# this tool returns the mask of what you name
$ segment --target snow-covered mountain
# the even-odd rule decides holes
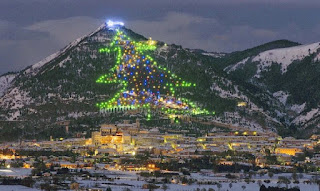
[[[305,129],[305,133],[314,133],[319,130],[318,126],[320,117],[319,106],[320,97],[318,89],[320,86],[319,76],[320,68],[319,56],[320,52],[320,42],[310,44],[294,46],[283,48],[277,48],[260,52],[241,59],[223,68],[231,78],[239,80],[241,84],[248,83],[254,86],[271,98],[263,100],[269,104],[265,107],[270,113],[274,112],[275,117],[284,122],[288,126]],[[270,110],[272,107],[274,111]]]
[[[217,112],[215,116],[211,116],[207,120],[228,124],[242,128],[261,131],[268,130],[284,132],[292,125],[305,124],[304,128],[308,128],[309,122],[315,120],[318,115],[317,100],[307,99],[292,95],[297,95],[291,86],[279,86],[273,75],[282,80],[283,76],[290,82],[292,74],[295,78],[300,79],[299,72],[292,71],[298,63],[316,64],[319,56],[318,44],[300,46],[296,43],[285,41],[276,41],[251,49],[228,54],[220,53],[210,53],[200,50],[185,49],[176,45],[166,45],[162,42],[158,42],[157,49],[150,53],[157,63],[166,67],[185,80],[196,83],[197,87],[180,92],[183,96],[195,102],[201,107]],[[83,123],[90,127],[106,122],[113,121],[120,116],[113,115],[107,116],[101,114],[95,105],[112,97],[119,89],[118,85],[97,84],[96,80],[113,66],[116,59],[114,55],[102,54],[98,52],[99,48],[108,46],[115,33],[103,25],[90,34],[74,41],[60,51],[29,67],[16,74],[9,74],[0,77],[0,124],[0,128],[5,129],[11,132],[21,133],[21,129],[45,134],[60,121],[69,120],[74,124],[81,124],[76,131],[85,131]],[[140,41],[147,39],[129,29],[123,28],[124,32],[133,39]],[[303,89],[302,96],[309,89]],[[281,71],[285,65],[286,72]],[[317,70],[313,70],[315,76]]]

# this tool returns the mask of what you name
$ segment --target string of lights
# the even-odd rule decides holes
[[[151,110],[157,110],[169,115],[172,114],[187,114],[191,115],[206,114],[204,115],[214,114],[214,112],[210,112],[204,109],[199,108],[196,104],[189,100],[184,98],[176,98],[177,88],[192,87],[196,87],[195,83],[186,82],[165,67],[159,65],[147,52],[153,51],[157,48],[156,41],[150,39],[146,41],[141,41],[137,42],[132,40],[119,29],[117,29],[114,38],[108,47],[98,49],[100,53],[108,54],[115,53],[116,57],[116,63],[107,74],[100,76],[96,81],[97,83],[114,84],[121,84],[122,88],[108,101],[96,104],[99,108],[107,111],[124,110],[143,109],[148,112],[147,119],[151,119]]]

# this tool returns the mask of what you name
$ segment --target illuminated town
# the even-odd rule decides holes
[[[1,145],[1,158],[4,169],[0,169],[0,174],[18,178],[27,177],[26,172],[32,173],[32,178],[39,181],[64,174],[69,176],[73,181],[59,179],[70,186],[85,189],[91,186],[101,190],[108,187],[113,188],[127,188],[137,190],[154,186],[159,188],[164,185],[179,190],[186,190],[188,186],[192,188],[215,188],[222,184],[227,188],[230,184],[238,182],[244,185],[252,181],[267,183],[271,181],[271,185],[275,182],[279,182],[282,173],[299,173],[301,183],[309,184],[312,173],[318,171],[320,167],[320,155],[307,155],[319,148],[320,136],[315,136],[306,140],[300,140],[288,137],[283,139],[275,134],[252,131],[234,131],[209,133],[199,137],[185,136],[184,130],[173,133],[161,133],[162,128],[144,128],[139,120],[135,121],[126,120],[121,123],[115,124],[101,124],[99,131],[92,132],[91,138],[52,138],[47,141],[26,141]],[[68,126],[68,121],[61,124],[67,132]],[[299,182],[299,178],[295,178],[293,182]],[[277,172],[281,174],[276,176]]]

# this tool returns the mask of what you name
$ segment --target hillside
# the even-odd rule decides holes
[[[251,86],[253,88],[246,88],[251,95],[258,101],[268,103],[263,106],[264,110],[269,110],[270,115],[280,120],[284,125],[288,127],[284,132],[285,134],[298,135],[308,135],[319,132],[319,116],[318,109],[320,97],[317,90],[320,84],[318,79],[319,69],[320,43],[314,43],[307,45],[301,45],[284,48],[278,48],[260,52],[260,53],[251,55],[229,65],[224,68],[230,78],[245,87]],[[299,134],[300,130],[304,130],[304,134]]]
[[[185,49],[177,45],[167,45],[159,40],[155,51],[150,51],[150,55],[156,60],[159,65],[167,68],[183,79],[197,84],[197,86],[179,92],[180,95],[193,101],[200,107],[216,113],[216,115],[208,116],[201,116],[204,120],[226,124],[241,128],[262,131],[268,130],[277,131],[285,135],[290,128],[301,129],[310,129],[310,133],[315,132],[317,123],[318,101],[318,94],[315,90],[317,83],[316,75],[319,56],[316,44],[308,46],[301,46],[297,43],[282,40],[273,42],[250,49],[229,54],[219,53],[209,53],[204,51]],[[118,84],[100,84],[95,81],[114,65],[116,58],[113,54],[100,54],[99,49],[108,46],[116,33],[102,24],[96,31],[73,42],[60,51],[16,74],[8,74],[0,77],[0,126],[2,130],[0,134],[0,140],[6,140],[21,137],[30,139],[35,138],[45,139],[51,135],[64,136],[63,132],[56,131],[58,121],[71,120],[71,131],[90,134],[90,129],[95,128],[102,122],[112,122],[130,117],[129,113],[123,112],[115,114],[101,114],[96,104],[110,99],[120,88]],[[124,27],[122,31],[131,38],[137,41],[145,41],[146,38]],[[237,104],[242,102],[246,102],[245,107]],[[280,56],[289,55],[286,59]],[[293,50],[284,48],[291,46]],[[143,114],[135,117],[143,118]],[[303,86],[304,82],[310,86]],[[270,58],[269,54],[276,55]],[[281,70],[283,66],[287,71]],[[300,88],[296,86],[300,83]],[[295,135],[291,133],[287,135]]]

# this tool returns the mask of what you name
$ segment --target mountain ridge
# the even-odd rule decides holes
[[[98,54],[98,48],[105,46],[109,43],[113,33],[108,31],[104,24],[95,31],[74,41],[63,49],[32,66],[27,67],[16,75],[10,82],[11,86],[3,90],[4,95],[0,96],[0,118],[5,121],[17,121],[22,120],[27,121],[23,128],[28,129],[35,123],[39,124],[36,128],[41,129],[48,124],[63,120],[87,120],[88,118],[97,119],[97,123],[105,121],[94,104],[100,100],[104,100],[111,96],[117,86],[105,87],[95,83],[96,79],[111,65],[113,58]],[[217,110],[217,115],[210,120],[236,125],[245,129],[260,130],[285,131],[290,129],[291,124],[285,122],[293,120],[273,114],[272,108],[277,108],[281,114],[286,112],[278,98],[283,97],[281,93],[273,95],[268,88],[261,88],[260,84],[267,85],[260,81],[251,83],[250,78],[239,78],[234,74],[240,72],[238,68],[229,74],[223,71],[237,60],[248,55],[254,56],[275,47],[279,48],[292,47],[299,44],[285,40],[278,40],[243,51],[215,56],[203,55],[206,51],[195,51],[184,49],[180,46],[172,45],[165,46],[163,42],[158,42],[158,48],[153,54],[160,64],[165,65],[179,75],[184,77],[188,80],[195,81],[201,85],[194,91],[188,91],[183,94],[194,100],[202,107]],[[139,40],[146,40],[146,38],[128,29],[124,28],[127,33]],[[238,107],[237,103],[245,101],[248,105],[246,108]],[[252,70],[242,71],[244,76],[251,76]],[[0,127],[5,127],[0,122]]]

